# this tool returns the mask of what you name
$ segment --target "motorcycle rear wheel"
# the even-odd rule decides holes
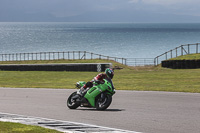
[[[67,101],[67,104],[68,108],[73,109],[75,109],[79,107],[81,105],[75,101],[77,100],[73,100],[72,97],[78,94],[76,93],[78,92],[73,92],[75,93],[72,93],[69,97]]]
[[[112,96],[108,94],[107,95],[106,93],[105,98],[102,99],[100,96],[96,101],[96,109],[99,110],[103,110],[107,109],[110,105],[112,101]]]

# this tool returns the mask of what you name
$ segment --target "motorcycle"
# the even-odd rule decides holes
[[[114,87],[111,79],[104,79],[104,82],[93,82],[93,87],[89,88],[86,89],[83,95],[81,95],[77,94],[77,91],[72,93],[69,97],[67,101],[67,104],[68,108],[73,109],[75,109],[79,107],[79,106],[82,107],[96,108],[98,110],[103,110],[107,109],[110,105],[112,101],[112,97],[115,93],[115,89]],[[76,87],[79,89],[85,85],[87,83],[83,81],[80,81],[76,83]]]

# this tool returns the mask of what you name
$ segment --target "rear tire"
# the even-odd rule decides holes
[[[77,99],[72,99],[73,96],[77,95],[77,92],[73,92],[75,93],[72,93],[69,97],[67,101],[67,104],[68,108],[73,109],[75,109],[79,107],[81,105],[75,100]]]
[[[110,105],[112,101],[112,96],[108,94],[107,95],[106,93],[105,98],[102,99],[101,97],[98,97],[96,101],[96,109],[99,110],[103,110],[107,109]]]

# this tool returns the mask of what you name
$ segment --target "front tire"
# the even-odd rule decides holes
[[[100,97],[99,96],[97,100],[96,101],[96,109],[99,110],[103,110],[107,109],[110,105],[112,101],[112,96],[108,94],[107,93],[103,99]]]
[[[67,101],[67,104],[68,108],[73,109],[75,109],[79,107],[81,105],[75,100],[77,99],[72,99],[72,96],[73,98],[76,94],[77,96],[77,92],[73,92],[75,93],[72,93],[69,97]]]

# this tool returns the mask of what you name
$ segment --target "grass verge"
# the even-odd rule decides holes
[[[116,89],[123,90],[131,90],[152,91],[162,91],[181,92],[185,92],[200,93],[200,69],[168,69],[159,67],[132,67],[124,66],[118,63],[112,61],[102,60],[95,60],[97,61],[92,60],[92,62],[109,62],[113,63],[113,66],[117,65],[125,69],[119,70],[115,70],[115,75],[113,81]],[[12,87],[35,88],[74,88],[74,84],[78,81],[89,81],[99,73],[95,72],[60,72],[38,71],[0,71],[0,87]],[[49,63],[74,63],[74,61],[52,61]],[[91,60],[85,60],[83,63],[91,62]],[[19,63],[24,64],[24,61]]]
[[[171,60],[195,60],[200,59],[200,54],[187,54],[189,55],[185,55],[174,58],[170,59]]]
[[[26,125],[18,123],[4,122],[0,122],[0,133],[61,133],[61,132],[54,130],[44,128],[37,126]]]

